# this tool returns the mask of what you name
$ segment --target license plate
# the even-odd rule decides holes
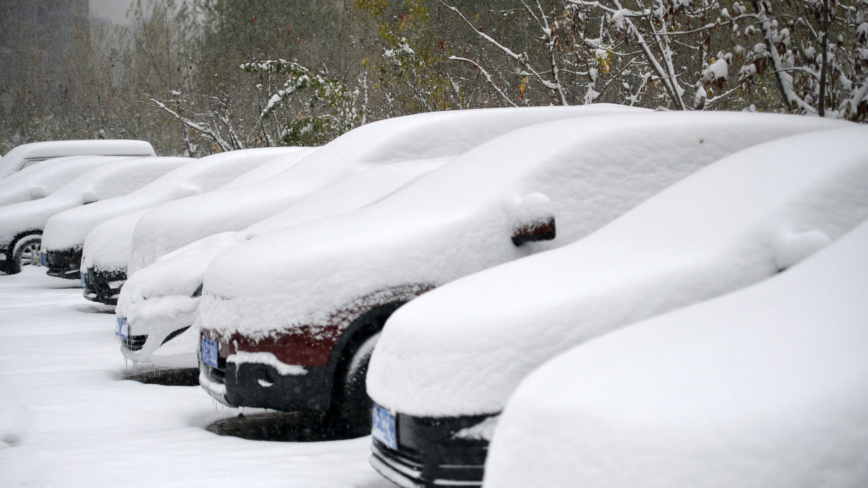
[[[218,346],[216,342],[202,336],[201,341],[202,362],[216,368],[218,367]]]
[[[372,434],[373,438],[379,441],[393,450],[397,450],[396,425],[395,416],[389,411],[374,404],[372,410]]]
[[[129,325],[126,318],[119,316],[117,319],[117,324],[116,335],[126,339],[130,338],[129,337]]]
[[[43,267],[48,265],[47,261],[47,257],[46,253],[40,253],[40,261]]]
[[[83,272],[80,276],[80,280],[82,288],[86,288],[86,276]]]

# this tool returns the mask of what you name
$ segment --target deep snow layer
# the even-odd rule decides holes
[[[131,193],[109,201],[101,201],[85,207],[73,209],[54,216],[46,225],[42,240],[43,249],[60,250],[71,248],[81,248],[88,234],[93,228],[111,218],[127,213],[164,204],[176,200],[215,190],[244,174],[277,157],[286,154],[287,150],[280,148],[258,148],[220,153],[195,160]]]
[[[0,180],[0,206],[43,198],[50,194],[89,170],[110,162],[124,159],[124,157],[96,156],[75,156],[69,157],[52,159],[26,168]]]
[[[764,144],[730,156],[668,188],[614,222],[573,245],[494,268],[440,288],[399,309],[386,324],[368,371],[368,392],[381,406],[416,415],[447,416],[498,412],[521,379],[549,358],[571,347],[630,323],[726,293],[765,279],[809,256],[868,218],[868,128],[853,128],[807,134]]]
[[[299,326],[325,324],[336,310],[384,290],[402,286],[439,285],[498,264],[573,242],[597,229],[681,178],[735,151],[778,137],[841,126],[841,122],[790,116],[736,113],[676,113],[672,112],[580,117],[521,128],[471,150],[382,201],[356,212],[315,221],[256,238],[217,257],[206,272],[200,319],[203,328],[224,332],[240,331],[256,337]],[[515,247],[510,238],[528,208],[544,203],[533,211],[551,213],[556,217],[557,239]],[[270,259],[250,260],[247,256],[266,256]]]
[[[774,278],[738,292],[629,327],[569,351],[532,372],[511,397],[497,427],[486,466],[485,488],[570,487],[598,488],[620,486],[642,488],[698,487],[709,488],[761,488],[780,486],[796,488],[868,486],[868,224],[864,224],[828,248]]]
[[[192,201],[167,206],[144,217],[136,227],[129,269],[132,273],[152,263],[156,258],[197,240],[220,232],[241,230],[252,224],[284,210],[304,198],[345,178],[378,165],[404,161],[453,157],[506,132],[540,122],[600,113],[639,113],[648,111],[613,105],[598,104],[584,107],[545,107],[447,111],[420,114],[377,121],[352,130],[324,146],[286,171],[257,186],[224,191]]]
[[[125,367],[114,336],[115,315],[97,312],[97,308],[83,300],[80,288],[68,288],[69,282],[44,276],[44,268],[26,267],[20,275],[0,276],[0,483],[4,488],[31,486],[67,488],[117,487],[138,488],[207,486],[212,487],[350,488],[391,488],[390,484],[373,471],[368,464],[370,437],[347,441],[319,443],[270,443],[215,436],[203,428],[218,419],[236,415],[238,411],[217,406],[197,387],[166,387],[121,380]]]
[[[69,209],[90,203],[127,194],[140,188],[191,160],[187,158],[148,158],[131,158],[113,162],[90,170],[62,187],[47,197],[38,200],[14,204],[0,207],[0,246],[4,246],[13,240],[16,235],[23,232],[43,229],[51,216]]]

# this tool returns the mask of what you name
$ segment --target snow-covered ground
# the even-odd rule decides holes
[[[0,276],[0,486],[91,487],[170,487],[174,486],[323,487],[389,488],[391,484],[379,476],[368,464],[370,438],[320,443],[287,443],[252,441],[214,435],[204,428],[216,420],[237,415],[238,411],[217,405],[198,387],[172,387],[144,384],[122,379],[126,368],[114,336],[115,316],[84,300],[76,283],[44,276],[45,268],[26,267],[20,275]]]

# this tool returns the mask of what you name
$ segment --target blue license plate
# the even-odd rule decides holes
[[[129,325],[126,318],[118,315],[117,319],[117,323],[116,334],[121,337],[127,339],[129,338]]]
[[[218,346],[216,342],[202,336],[201,341],[201,351],[202,361],[212,367],[217,368],[218,366]]]
[[[374,404],[372,410],[372,437],[392,449],[397,451],[396,423],[394,414]]]
[[[47,261],[47,257],[46,253],[40,253],[40,261],[43,267],[48,265]]]
[[[83,272],[80,276],[80,280],[82,288],[86,288],[86,276]]]

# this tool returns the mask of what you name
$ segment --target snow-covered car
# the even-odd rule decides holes
[[[71,141],[52,141],[24,144],[17,146],[8,152],[0,162],[0,181],[18,171],[35,164],[55,158],[70,156],[90,155],[139,157],[156,156],[154,150],[150,143],[144,141],[130,140],[75,140]]]
[[[49,275],[69,279],[81,279],[81,255],[84,242],[88,234],[94,227],[111,218],[146,208],[150,208],[175,200],[214,190],[243,174],[275,158],[289,154],[298,148],[260,148],[220,153],[192,161],[133,192],[110,200],[106,200],[83,207],[71,209],[53,216],[46,224],[42,239],[42,251],[46,256]]]
[[[362,126],[325,145],[296,166],[256,188],[244,188],[234,192],[223,192],[165,206],[146,215],[136,226],[129,268],[130,274],[150,264],[158,257],[204,237],[226,231],[237,231],[283,210],[313,192],[377,165],[395,162],[456,156],[490,139],[515,129],[542,122],[567,118],[589,113],[636,113],[644,111],[627,107],[600,104],[588,110],[584,107],[547,107],[449,111],[428,113],[384,120]],[[304,186],[292,182],[304,181]]]
[[[171,334],[189,326],[195,318],[204,271],[211,259],[224,250],[258,235],[305,221],[357,209],[387,195],[443,162],[432,160],[453,157],[513,129],[545,121],[596,114],[645,112],[613,106],[600,105],[592,107],[474,110],[422,114],[376,122],[357,129],[335,140],[292,168],[259,185],[218,192],[163,207],[148,214],[137,223],[134,234],[137,250],[130,259],[129,274],[134,276],[155,258],[198,238],[261,221],[289,207],[286,212],[236,234],[221,234],[193,244],[154,271],[132,282],[137,291],[122,292],[118,314],[124,354],[138,361],[148,361],[161,366],[185,367],[195,358],[198,329],[193,329],[177,340]],[[120,268],[107,259],[95,257],[93,267]],[[95,256],[119,255],[122,262],[122,253],[109,252],[103,247]],[[187,336],[195,337],[191,348],[184,343]],[[180,219],[179,215],[195,214],[196,219]],[[396,164],[401,166],[393,169],[384,168]],[[132,297],[125,305],[123,296]],[[169,275],[163,270],[173,268]],[[397,157],[408,158],[402,163]]]
[[[198,327],[192,327],[198,314],[204,274],[210,262],[222,252],[256,237],[305,222],[358,209],[382,199],[436,168],[447,162],[450,158],[411,161],[378,166],[346,179],[312,195],[286,210],[240,232],[229,232],[213,235],[183,247],[159,258],[151,265],[133,274],[122,289],[116,310],[119,322],[124,328],[121,340],[121,351],[126,358],[164,368],[199,368],[197,359],[199,332]]]
[[[868,275],[868,224],[862,224],[832,245],[787,271],[755,286],[637,324],[582,345],[544,364],[528,376],[510,397],[492,440],[484,484],[485,488],[652,486],[656,487],[699,486],[710,488],[787,486],[796,488],[868,486]]]
[[[97,225],[87,236],[82,247],[81,270],[83,277],[83,295],[86,299],[109,305],[115,305],[119,294],[127,279],[127,265],[131,256],[134,230],[140,219],[150,211],[160,209],[160,205],[122,214]],[[249,185],[268,179],[275,174],[287,169],[311,153],[314,149],[299,149],[278,157],[236,178],[219,189],[204,195],[216,194],[226,195],[225,189],[231,189]],[[188,211],[200,214],[203,220],[209,211],[211,207],[197,208],[190,206]],[[199,201],[201,194],[180,200]]]
[[[45,198],[0,207],[0,270],[10,274],[20,272],[20,265],[39,262],[39,247],[43,230],[48,220],[54,215],[69,209],[124,195],[136,190],[188,162],[190,158],[175,158],[148,157],[144,158],[128,158],[106,164],[86,172]]]
[[[107,163],[124,159],[124,157],[96,156],[73,156],[52,159],[36,166],[31,166],[0,180],[0,206],[40,199],[52,193],[79,176],[88,171]]]
[[[868,128],[856,127],[800,135],[762,144],[727,157],[668,188],[600,230],[569,246],[487,270],[437,289],[400,309],[387,323],[370,363],[367,386],[374,404],[373,466],[387,478],[406,486],[458,482],[479,485],[489,437],[509,395],[533,369],[554,356],[585,341],[640,320],[748,286],[786,270],[868,219]]]
[[[477,271],[579,240],[685,176],[731,153],[775,138],[840,126],[841,122],[776,115],[732,113],[637,113],[580,117],[518,129],[471,150],[382,201],[358,211],[310,222],[256,238],[219,255],[206,270],[198,320],[201,331],[200,383],[213,397],[229,405],[326,412],[338,428],[360,436],[369,431],[371,416],[364,380],[369,356],[385,320],[397,307],[436,287]],[[268,260],[251,260],[249,256],[267,256]]]

